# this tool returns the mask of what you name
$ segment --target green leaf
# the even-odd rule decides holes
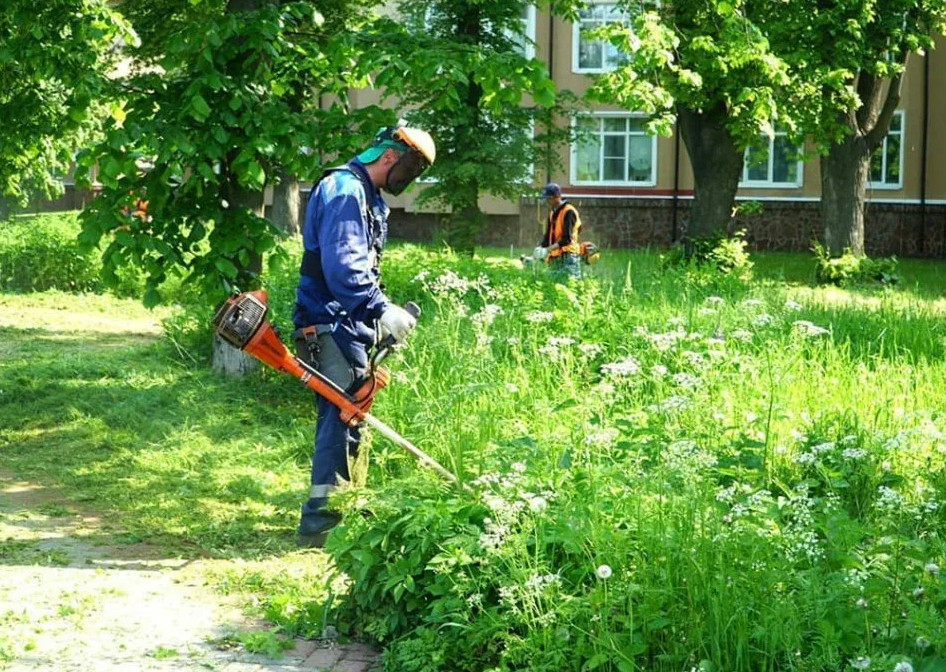
[[[218,257],[214,261],[214,265],[221,274],[230,279],[234,279],[238,274],[238,269],[232,262],[227,259]]]
[[[195,94],[190,101],[190,111],[192,116],[199,121],[204,121],[211,114],[211,108],[203,97],[199,94]]]

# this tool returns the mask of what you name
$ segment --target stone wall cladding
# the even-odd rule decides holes
[[[593,241],[602,247],[625,248],[654,247],[665,248],[680,240],[688,224],[692,200],[685,198],[615,198],[583,197],[570,200],[579,210],[583,224],[582,239]],[[946,257],[946,204],[928,204],[923,208],[918,204],[868,202],[865,209],[865,246],[867,254],[873,256],[928,257]],[[736,216],[729,232],[745,228],[750,249],[762,251],[809,251],[813,240],[821,238],[820,205],[817,201],[761,201],[762,213]],[[477,245],[531,249],[540,241],[547,211],[544,205],[533,198],[520,201],[519,215],[490,216],[488,225],[477,235]],[[389,220],[391,238],[435,244],[441,240],[442,216],[434,213],[408,213],[401,209],[394,209]],[[24,209],[10,208],[12,212],[33,213],[81,209],[94,197],[94,193],[67,185],[62,198],[51,201],[36,201]],[[303,190],[303,209],[308,190]]]
[[[583,224],[582,238],[602,246],[615,248],[668,247],[681,238],[688,224],[692,201],[688,199],[652,198],[619,199],[613,198],[576,198],[571,200],[579,210]],[[946,257],[946,204],[927,204],[925,210],[918,204],[869,202],[865,210],[865,246],[870,256]],[[820,203],[813,201],[761,201],[762,213],[739,215],[734,219],[730,232],[745,228],[750,249],[761,251],[809,251],[814,240],[821,238]],[[478,236],[478,244],[532,248],[541,236],[546,211],[542,205],[537,211],[535,199],[522,199],[518,217],[491,217],[489,228]],[[436,239],[439,224],[437,215],[421,215],[397,211],[392,213],[391,235],[396,238],[429,242]]]

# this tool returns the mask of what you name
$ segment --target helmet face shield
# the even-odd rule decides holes
[[[407,186],[425,171],[429,167],[430,163],[423,155],[413,149],[409,149],[401,155],[397,161],[388,171],[384,187],[386,191],[395,196],[401,194]]]

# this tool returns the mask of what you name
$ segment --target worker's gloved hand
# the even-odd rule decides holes
[[[534,259],[543,260],[547,257],[548,253],[548,248],[543,247],[538,245],[534,250],[532,255]]]
[[[391,304],[382,314],[379,321],[382,341],[389,335],[393,337],[396,343],[402,343],[416,324],[416,318],[406,310],[397,305]]]

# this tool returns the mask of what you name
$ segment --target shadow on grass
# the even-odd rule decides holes
[[[264,371],[241,380],[224,378],[201,366],[184,364],[164,342],[147,342],[133,335],[81,333],[5,328],[0,331],[5,352],[0,368],[0,465],[20,479],[63,486],[72,500],[95,509],[133,538],[156,542],[181,555],[253,556],[291,545],[300,505],[305,494],[314,415],[310,397],[292,381]]]

